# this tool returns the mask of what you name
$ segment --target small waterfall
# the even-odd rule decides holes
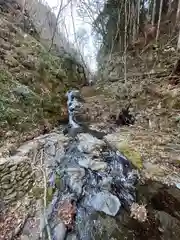
[[[71,193],[71,197],[75,200],[77,206],[77,210],[75,224],[75,231],[78,239],[87,240],[94,239],[94,230],[98,232],[95,219],[92,217],[101,212],[111,216],[115,216],[121,213],[121,209],[126,209],[128,212],[132,203],[136,201],[136,192],[135,185],[137,182],[138,177],[136,171],[134,171],[130,163],[120,152],[113,149],[103,140],[100,140],[89,131],[84,133],[82,131],[72,140],[71,140],[67,148],[64,158],[59,167],[64,170],[64,184],[68,187],[68,191]],[[68,128],[72,131],[81,128],[80,124],[76,120],[75,115],[82,106],[82,103],[78,99],[80,98],[80,94],[78,90],[67,91],[66,97],[68,98],[67,103],[69,115],[69,124]]]

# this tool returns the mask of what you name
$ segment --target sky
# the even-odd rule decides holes
[[[78,16],[77,11],[76,13],[76,9],[75,5],[73,8],[73,12],[74,27],[73,27],[71,12],[71,4],[69,4],[69,5],[63,12],[63,17],[66,27],[66,32],[65,30],[62,32],[66,33],[64,32],[68,33],[68,36],[65,34],[71,42],[74,43],[76,42],[74,36],[74,28],[75,26],[75,32],[76,32],[80,29],[85,29],[88,34],[87,45],[86,43],[85,47],[83,43],[80,47],[81,49],[82,45],[84,46],[82,51],[84,52],[85,58],[90,68],[93,72],[95,71],[97,66],[96,61],[97,50],[96,49],[93,43],[93,38],[91,32],[91,28],[90,24],[83,22],[82,21]],[[54,11],[57,16],[58,10],[58,6],[60,6],[61,0],[46,0],[46,1],[51,8],[54,8]],[[66,4],[68,0],[62,0],[64,4]],[[75,47],[78,48],[77,44],[75,44]],[[62,27],[63,26],[59,26],[60,30]],[[73,0],[73,4],[75,2],[77,2]]]

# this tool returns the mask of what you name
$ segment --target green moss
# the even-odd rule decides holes
[[[47,203],[50,203],[52,201],[54,193],[58,190],[58,192],[61,188],[62,190],[62,185],[60,176],[56,174],[55,179],[55,186],[53,187],[48,187],[47,190]]]
[[[55,181],[55,185],[57,189],[62,189],[63,185],[62,187],[61,177],[57,174],[56,173]]]
[[[33,187],[29,195],[36,199],[42,199],[43,198],[44,190],[43,188],[39,187]]]
[[[142,169],[143,165],[142,164],[142,159],[140,153],[136,151],[131,147],[129,146],[127,142],[123,141],[125,142],[122,142],[120,145],[119,143],[118,150],[121,151],[122,154],[129,159],[129,162],[130,160],[132,164],[138,169]]]
[[[65,109],[66,105],[65,93],[71,88],[78,87],[82,84],[82,79],[79,72],[76,71],[77,61],[66,56],[58,57],[53,55],[46,50],[43,45],[30,36],[24,38],[17,34],[17,36],[13,36],[14,42],[7,40],[7,44],[12,45],[13,50],[8,54],[12,57],[6,59],[1,66],[0,71],[0,127],[3,127],[4,132],[11,130],[16,130],[18,139],[20,140],[19,133],[23,135],[36,133],[44,126],[44,122],[48,122],[53,127],[64,115],[64,111],[60,111]],[[30,94],[23,94],[15,92],[18,85],[28,89]],[[14,69],[11,63],[12,59],[18,64]],[[32,63],[33,68],[27,65]]]

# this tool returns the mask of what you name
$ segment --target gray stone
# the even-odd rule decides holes
[[[15,190],[12,188],[6,190],[6,195],[9,195]]]
[[[4,200],[6,201],[15,200],[15,199],[17,195],[17,194],[18,193],[14,192],[9,195],[4,196]]]
[[[12,175],[8,174],[6,175],[1,178],[1,182],[7,182],[11,181],[11,176]]]
[[[101,211],[109,215],[114,216],[117,214],[121,206],[121,204],[118,198],[107,191],[103,191],[98,193],[92,197],[91,201],[90,201],[93,208],[98,211]]]
[[[47,142],[49,143],[45,144],[45,146],[44,146],[46,150],[46,153],[51,156],[55,156],[56,152],[56,148],[53,142]]]
[[[105,179],[104,177],[100,183],[101,186],[103,190],[110,190],[111,189],[112,177],[105,177]]]
[[[62,146],[56,151],[55,160],[56,161],[60,163],[62,158],[63,157],[65,152],[64,151],[64,147]]]
[[[17,169],[17,165],[14,165],[10,167],[11,172],[12,171],[15,171]]]
[[[32,92],[34,91],[31,91],[28,87],[24,85],[18,84],[18,86],[17,87],[13,89],[13,93],[14,93],[18,96],[29,97],[27,96],[36,95]]]
[[[30,240],[30,238],[26,235],[21,235],[20,240]]]
[[[64,224],[63,223],[59,223],[55,228],[54,231],[55,239],[58,240],[64,240],[66,235],[67,230]]]
[[[107,167],[107,163],[105,163],[105,162],[93,159],[90,158],[92,157],[87,157],[89,156],[82,158],[84,159],[79,160],[79,165],[85,168],[89,168],[89,169],[98,171],[99,170],[105,170]]]
[[[89,134],[87,134],[81,133],[83,134],[79,134],[78,139],[79,139],[79,143],[78,147],[79,151],[86,153],[90,153],[93,154],[93,151],[96,151],[101,149],[105,144],[105,142],[96,138]]]
[[[78,195],[80,195],[82,191],[83,184],[83,180],[82,180],[85,175],[85,170],[82,168],[68,168],[67,171],[68,174],[70,179],[69,180],[69,187]]]
[[[13,184],[10,183],[8,184],[2,184],[2,188],[6,190],[7,190],[12,187],[10,186]]]
[[[75,235],[77,234],[69,234],[66,239],[67,240],[78,240],[77,236]]]

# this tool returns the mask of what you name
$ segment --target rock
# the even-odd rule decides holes
[[[67,240],[78,240],[77,236],[75,235],[77,234],[69,234],[66,239]]]
[[[64,224],[63,223],[59,223],[55,228],[54,231],[55,239],[58,240],[64,240],[66,235],[67,230]]]
[[[26,235],[21,235],[20,240],[30,240],[30,238]]]
[[[8,202],[10,201],[14,201],[16,199],[17,193],[15,192],[13,192],[9,195],[4,196],[4,200]]]
[[[15,58],[10,55],[6,55],[5,58],[5,63],[10,67],[16,67],[20,64],[19,63]]]
[[[83,134],[79,134],[78,139],[79,139],[79,143],[78,147],[79,151],[86,153],[90,153],[92,154],[94,150],[101,149],[105,144],[105,142],[96,138],[89,134],[81,133]]]
[[[51,156],[55,156],[56,154],[56,148],[54,144],[54,143],[49,141],[44,147],[45,147],[46,151],[47,154]]]
[[[60,163],[63,156],[64,156],[65,150],[64,152],[64,147],[63,146],[59,146],[61,147],[56,151],[55,160],[56,161]]]
[[[69,185],[69,187],[79,195],[81,194],[83,185],[83,181],[82,180],[85,175],[85,170],[82,168],[69,168],[66,170],[70,178]]]
[[[106,136],[105,135],[105,139],[109,142],[111,146],[117,148],[121,154],[122,153],[137,169],[142,169],[143,165],[142,163],[142,159],[140,153],[136,150],[131,147],[129,143],[130,139],[129,140],[127,135],[123,136],[123,134],[118,133],[116,134],[110,134]]]
[[[22,65],[26,68],[30,70],[34,70],[36,68],[35,63],[33,60],[32,58],[31,60],[32,56],[31,55],[31,59],[30,56],[27,56],[30,58],[23,60]]]
[[[119,80],[121,78],[117,75],[119,74],[115,71],[114,71],[110,72],[110,73],[108,77],[108,80],[111,82],[115,82]]]
[[[90,202],[91,202],[92,207],[98,211],[101,211],[111,216],[115,216],[118,212],[121,206],[121,204],[118,198],[107,191],[103,191],[98,193],[94,196],[92,198]]]
[[[18,86],[12,90],[14,94],[15,93],[17,96],[28,97],[35,94],[27,87],[28,86],[18,84]]]
[[[79,161],[79,165],[85,168],[89,168],[89,169],[98,171],[99,170],[105,170],[107,167],[107,163],[97,160],[93,159],[92,158],[87,156],[88,157],[85,157],[80,160]]]
[[[164,234],[167,238],[168,239],[179,239],[180,237],[180,229],[179,227],[180,221],[176,218],[172,216],[166,212],[162,211],[158,211],[156,214],[156,218],[160,221],[161,228],[164,233]]]
[[[110,190],[111,189],[112,177],[105,177],[105,179],[104,177],[100,183],[101,186],[103,190]]]
[[[143,170],[145,174],[145,176],[149,178],[158,177],[162,177],[166,175],[165,169],[158,164],[153,163],[149,162],[145,162],[144,164],[144,168]]]
[[[142,169],[143,165],[142,164],[142,159],[140,153],[132,148],[132,147],[127,144],[129,143],[124,143],[124,142],[120,144],[118,150],[130,161],[131,161],[134,166],[139,169]]]

